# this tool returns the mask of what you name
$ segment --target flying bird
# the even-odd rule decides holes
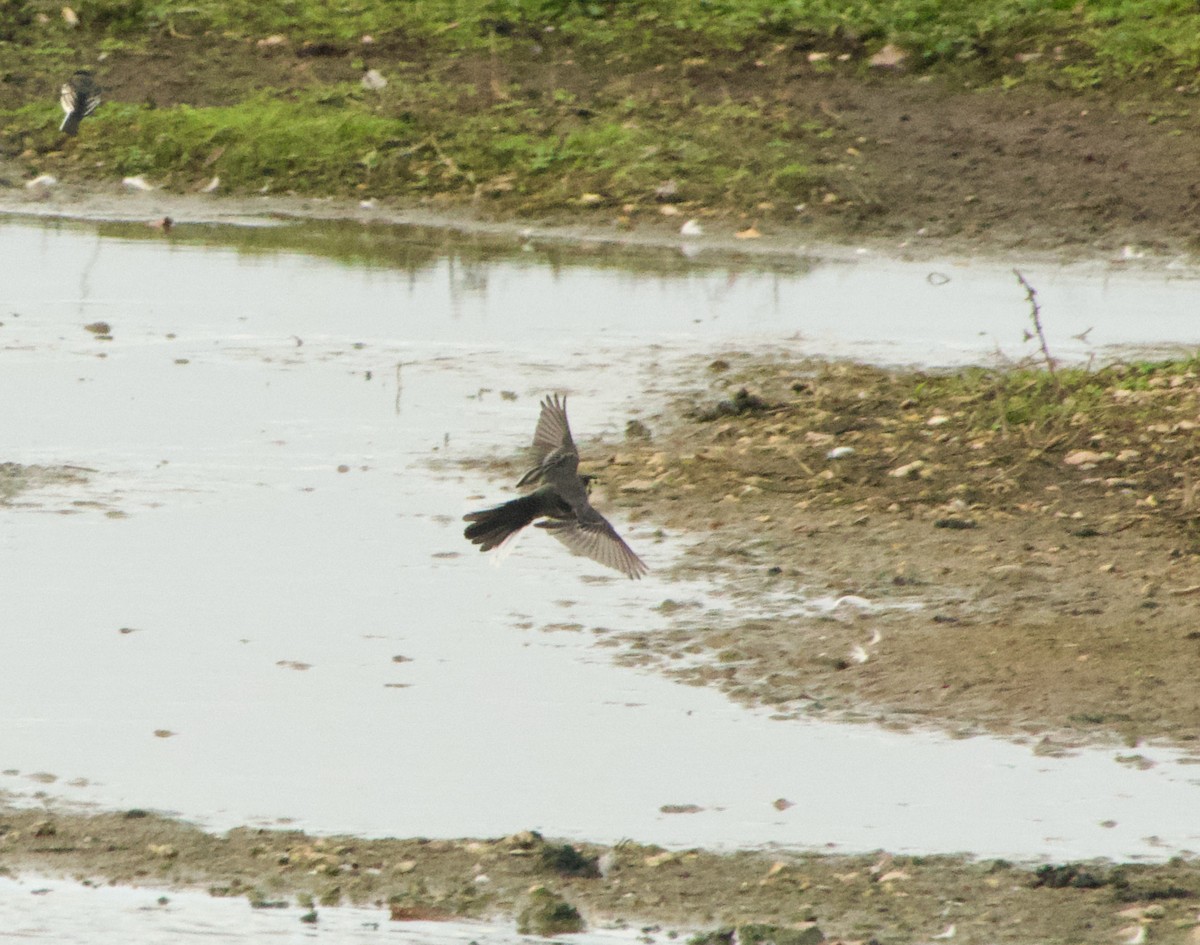
[[[535,491],[495,507],[467,514],[463,519],[469,523],[463,535],[484,551],[497,547],[531,523],[548,531],[573,553],[586,556],[633,579],[641,578],[649,569],[621,538],[611,524],[591,506],[588,496],[592,476],[578,474],[579,456],[571,435],[566,412],[566,400],[556,394],[543,400],[533,442],[536,464],[519,479],[518,487],[541,483]]]
[[[101,101],[100,89],[89,70],[77,70],[62,87],[60,101],[65,114],[60,130],[71,136],[76,136],[83,118],[92,113]]]

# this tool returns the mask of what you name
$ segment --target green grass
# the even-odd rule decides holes
[[[144,109],[118,102],[98,113],[95,120],[104,137],[97,134],[91,148],[116,174],[162,175],[181,185],[188,176],[204,175],[208,169],[234,188],[278,187],[318,191],[343,188],[349,183],[370,181],[371,175],[385,170],[377,156],[394,142],[401,142],[409,135],[403,121],[382,118],[356,110],[306,102],[288,103],[261,97],[224,108],[193,108],[184,106],[163,110]]]
[[[680,182],[681,213],[737,213],[746,223],[776,214],[795,220],[794,206],[838,195],[827,210],[863,223],[881,203],[856,160],[857,146],[832,115],[799,113],[786,91],[808,76],[807,51],[839,54],[813,68],[865,75],[867,56],[890,41],[907,49],[912,71],[946,74],[975,85],[1039,82],[1074,88],[1124,85],[1136,78],[1165,89],[1195,84],[1200,64],[1200,8],[1175,0],[576,0],[187,0],[92,0],[77,4],[78,28],[64,21],[58,0],[11,0],[0,4],[0,157],[25,159],[24,170],[107,178],[142,173],[158,183],[185,189],[218,174],[227,190],[482,200],[513,214],[630,206],[657,212],[655,190],[670,179]],[[84,63],[125,76],[77,140],[64,147],[53,102],[63,75]],[[355,80],[368,63],[386,71],[391,84],[379,94],[365,93]],[[286,51],[260,50],[254,42],[277,33],[288,37]],[[155,78],[135,82],[140,54],[157,63]],[[175,67],[192,80],[159,86]],[[321,42],[325,55],[302,56],[305,42]],[[559,68],[568,87],[552,87]]]
[[[1095,371],[1082,367],[1060,368],[1052,374],[1043,367],[1000,370],[974,368],[946,375],[917,375],[909,395],[919,409],[954,407],[968,416],[968,429],[1006,431],[1019,428],[1047,436],[1089,424],[1111,427],[1135,427],[1158,412],[1157,398],[1115,398],[1112,391],[1159,392],[1169,399],[1172,378],[1200,376],[1200,358],[1187,359],[1110,365]]]
[[[362,35],[402,37],[411,42],[449,50],[493,49],[499,44],[551,39],[578,47],[659,56],[683,49],[744,49],[779,42],[868,53],[888,42],[898,43],[912,54],[919,68],[982,66],[981,76],[1027,71],[1011,62],[1015,53],[1043,55],[1027,70],[1073,84],[1113,83],[1144,75],[1166,82],[1193,81],[1200,64],[1200,12],[1194,3],[1177,0],[883,0],[367,0],[288,0],[268,4],[247,0],[94,0],[78,6],[82,32],[135,41],[160,30],[192,35],[205,31],[253,40],[279,32],[296,41],[357,42]],[[12,0],[0,8],[0,43],[77,37],[62,20],[58,0]],[[48,24],[36,24],[38,13],[49,17]]]
[[[693,106],[686,102],[600,101],[581,115],[567,99],[560,104],[482,99],[457,86],[427,80],[395,83],[376,96],[350,83],[302,93],[263,92],[230,106],[153,108],[113,101],[100,108],[59,160],[69,163],[69,173],[102,177],[144,175],[158,185],[188,189],[219,175],[224,190],[409,197],[440,195],[505,201],[521,212],[577,207],[654,205],[656,187],[679,177],[679,200],[695,206],[736,204],[749,207],[780,197],[784,208],[812,198],[828,185],[818,153],[826,130],[766,105]],[[59,115],[43,103],[0,113],[0,134],[23,149],[49,154],[47,170],[55,171]]]

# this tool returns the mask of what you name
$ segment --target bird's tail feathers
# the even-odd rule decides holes
[[[515,534],[528,525],[541,513],[541,498],[531,493],[498,506],[465,515],[463,520],[470,523],[463,532],[467,539],[480,546],[481,551],[487,551],[502,545]]]

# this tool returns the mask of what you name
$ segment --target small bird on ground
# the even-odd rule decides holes
[[[91,72],[87,70],[77,70],[62,87],[60,101],[65,114],[60,130],[70,136],[75,136],[84,117],[90,115],[101,101],[100,88],[96,83]]]
[[[518,486],[541,483],[533,492],[495,507],[468,514],[463,519],[469,523],[463,535],[485,551],[495,548],[538,518],[536,526],[545,529],[574,553],[586,556],[633,579],[641,578],[649,569],[621,538],[613,527],[589,502],[588,493],[592,476],[578,474],[579,456],[570,432],[566,411],[566,400],[556,394],[543,400],[533,443],[533,450],[537,463],[520,478]]]

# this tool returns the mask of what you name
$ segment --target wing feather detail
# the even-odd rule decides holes
[[[587,557],[601,564],[619,571],[632,579],[639,579],[650,570],[624,541],[608,521],[597,514],[598,520],[583,524],[576,521],[550,521],[537,523],[538,527],[542,527],[574,553]]]

